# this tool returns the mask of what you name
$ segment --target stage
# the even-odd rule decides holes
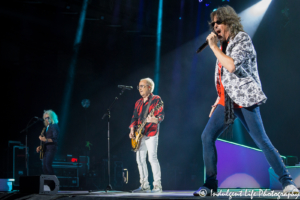
[[[89,199],[109,200],[136,199],[299,199],[299,195],[292,195],[282,194],[282,190],[272,190],[258,189],[229,189],[223,189],[218,191],[214,196],[193,196],[193,191],[185,191],[181,190],[175,191],[165,191],[161,193],[135,193],[120,191],[107,191],[109,192],[101,191],[96,192],[82,191],[60,191],[55,195],[24,194],[21,194],[17,192],[4,193],[0,194],[0,199],[10,200],[13,199],[24,199],[33,200],[37,199],[41,200],[60,199],[70,199],[70,198],[78,200]]]
[[[297,53],[300,45],[298,38],[300,0],[110,0],[10,0],[1,2],[2,33],[0,39],[0,62],[5,74],[4,98],[5,96],[3,131],[0,142],[0,200],[23,199],[155,199],[300,199],[300,196],[284,196],[281,189],[292,179],[296,186],[300,188],[299,114],[300,108],[298,101],[300,94],[295,89],[300,83]],[[133,151],[132,136],[137,126],[145,136],[140,151]],[[210,188],[211,183],[218,186],[219,192],[208,197],[203,190],[200,196],[193,196],[194,191],[206,183]],[[131,193],[141,185],[146,186],[148,181],[151,188],[162,185],[163,193]],[[235,105],[227,122],[228,104]],[[105,192],[106,186],[111,186],[113,191]],[[45,185],[52,189],[46,191]]]

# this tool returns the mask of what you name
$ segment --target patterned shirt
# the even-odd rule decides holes
[[[221,76],[221,71],[223,66],[222,66],[220,62],[218,64],[219,67],[218,72],[219,76],[218,74],[217,85],[217,89],[218,95],[220,98],[218,104],[223,105],[225,108],[225,91],[224,87],[222,83]],[[242,108],[242,106],[240,106],[234,102],[234,108]]]
[[[143,122],[144,113],[146,112],[146,108],[148,105],[150,97],[152,97],[152,101],[150,106],[149,107],[148,115],[157,104],[162,101],[159,95],[153,95],[152,92],[149,96],[148,100],[144,103],[143,98],[139,99],[135,104],[133,114],[129,128],[135,127]],[[143,134],[149,137],[151,136],[155,136],[157,134],[158,130],[158,125],[163,121],[164,117],[164,113],[163,106],[154,112],[154,115],[157,119],[158,117],[158,124],[152,123],[146,123],[145,127],[144,128],[144,132]]]
[[[221,63],[219,61],[218,64],[218,72],[217,85],[217,89],[218,95],[220,98],[218,104],[223,105],[225,108],[225,91],[224,87],[222,83],[221,77],[222,67],[223,67]],[[223,46],[222,44],[220,48],[223,53],[226,54],[226,48],[229,42],[228,42],[224,44],[224,48],[223,50]],[[237,105],[234,101],[234,108],[242,108],[242,106]]]
[[[267,98],[262,89],[257,66],[257,55],[251,39],[247,33],[243,32],[239,32],[234,38],[230,38],[229,43],[226,49],[226,55],[232,58],[234,62],[235,67],[235,71],[231,74],[227,69],[223,69],[222,79],[222,83],[226,91],[232,100],[237,104],[244,107],[249,107],[256,104],[260,105],[261,104],[266,102]],[[215,83],[217,87],[217,80],[219,76],[218,70],[219,68],[217,60],[215,68]]]

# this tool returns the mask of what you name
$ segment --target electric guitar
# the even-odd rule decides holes
[[[40,159],[42,160],[44,156],[44,144],[41,140],[40,142]],[[44,137],[44,134],[46,127],[44,127],[41,133],[41,136]]]
[[[147,124],[146,119],[143,123],[138,125],[136,129],[134,134],[135,136],[136,137],[131,139],[132,150],[136,152],[139,148],[140,147],[141,139],[142,139],[144,135],[142,134],[144,127],[146,124],[146,122]],[[148,115],[148,116],[152,116],[156,110],[160,109],[163,105],[163,102],[162,101],[158,103],[151,111]]]

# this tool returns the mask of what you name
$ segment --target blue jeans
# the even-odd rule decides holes
[[[46,175],[55,175],[53,169],[52,165],[56,151],[47,151],[44,153],[43,162],[43,173]]]
[[[238,117],[258,147],[262,150],[265,155],[267,160],[276,173],[279,177],[279,181],[282,183],[283,187],[290,184],[294,184],[291,177],[284,164],[278,152],[274,147],[268,137],[264,129],[264,128],[260,113],[259,106],[255,105],[250,107],[238,109],[234,109],[234,113],[236,117]],[[206,182],[212,182],[216,180],[217,170],[217,153],[216,149],[215,142],[218,136],[227,128],[224,124],[224,113],[225,109],[223,105],[218,105],[208,122],[202,134],[203,154],[204,162],[206,169]]]

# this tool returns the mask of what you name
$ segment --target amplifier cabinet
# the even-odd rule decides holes
[[[14,146],[13,149],[13,179],[15,179],[15,181],[13,183],[14,186],[19,186],[19,180],[20,176],[26,176],[27,174],[26,166],[25,153],[26,155],[25,148],[26,150],[25,146]],[[29,150],[27,146],[27,153],[28,151]]]
[[[53,162],[52,167],[54,168],[54,172],[59,180],[60,182],[60,187],[79,187],[79,171],[82,167],[82,164],[80,163],[66,162]]]

